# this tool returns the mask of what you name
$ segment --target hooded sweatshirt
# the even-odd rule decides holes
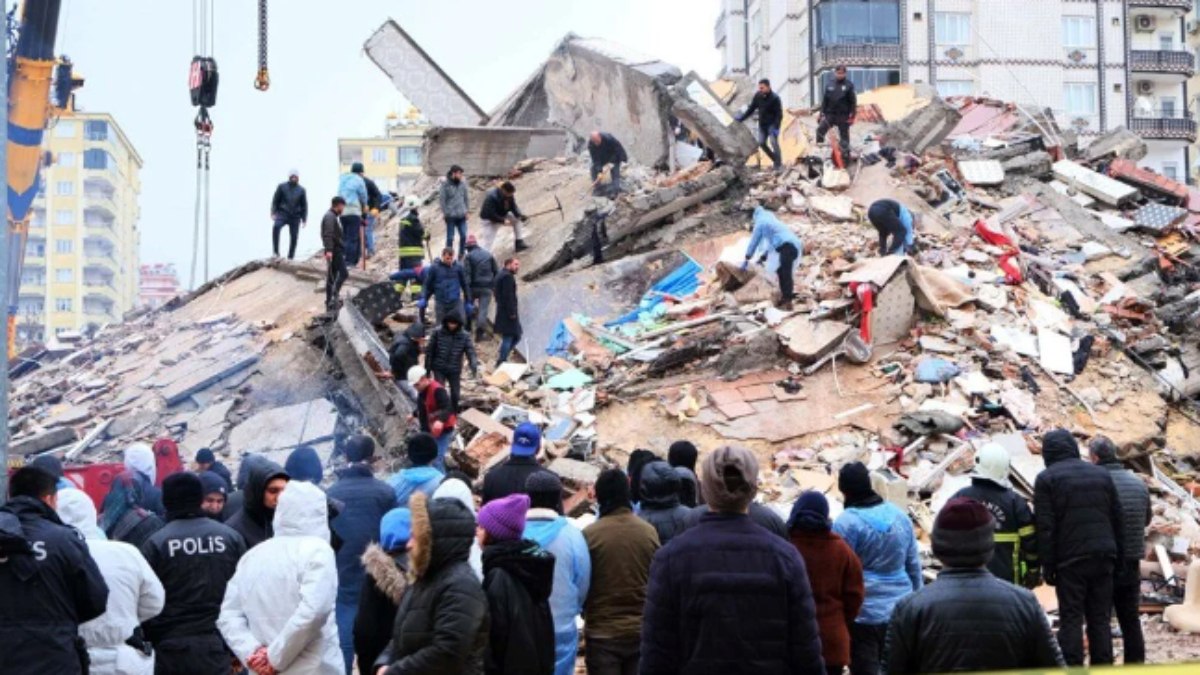
[[[292,481],[281,494],[273,523],[276,536],[244,555],[227,588],[218,623],[223,638],[237,657],[245,663],[261,645],[267,645],[267,659],[279,674],[344,675],[344,665],[334,615],[337,586],[337,575],[334,553],[329,544],[330,536],[326,496],[318,487],[301,481]]]
[[[666,461],[656,460],[643,466],[640,475],[640,492],[641,498],[638,515],[653,526],[658,534],[661,545],[665,546],[673,537],[687,529],[690,509],[680,504],[680,493],[681,483],[678,473]]]
[[[477,514],[473,495],[469,487],[462,481],[458,479],[447,479],[439,485],[432,495],[431,499],[449,498],[457,501],[467,507],[473,517]],[[477,541],[472,540],[468,560],[471,569],[479,579],[483,580],[482,550]]]
[[[591,571],[590,555],[582,531],[573,525],[563,516],[552,510],[535,508],[528,511],[524,536],[554,556],[555,561],[553,585],[549,601],[554,624],[555,642],[555,675],[574,675],[578,644],[577,618],[581,613],[590,587]]]
[[[160,516],[165,515],[165,509],[163,505],[161,489],[156,486],[157,470],[156,460],[153,450],[144,444],[138,444],[130,445],[126,450],[124,456],[125,469],[138,475],[141,486],[141,498],[137,505]]]
[[[799,254],[803,253],[803,245],[801,240],[788,226],[783,223],[771,212],[761,206],[757,206],[753,213],[753,228],[751,238],[746,251],[746,257],[751,258],[765,245],[767,251],[777,251],[782,245],[790,244],[794,246]]]
[[[248,470],[244,497],[241,510],[230,516],[225,524],[239,533],[243,538],[248,549],[252,548],[273,535],[272,522],[275,510],[265,508],[263,500],[267,483],[276,478],[289,478],[288,474],[279,465],[264,458],[253,465]]]
[[[64,524],[76,528],[85,537],[88,551],[98,567],[109,590],[105,613],[79,626],[79,635],[87,643],[90,662],[89,672],[94,675],[151,675],[154,671],[154,658],[134,649],[125,642],[143,622],[150,620],[162,611],[165,600],[164,587],[137,548],[123,542],[107,541],[97,524],[97,513],[93,502],[82,490],[66,489],[58,492],[58,513]]]
[[[407,506],[412,495],[416,492],[422,492],[428,496],[432,496],[442,482],[445,474],[430,465],[410,467],[399,472],[389,479],[389,484],[395,492],[396,506]]]
[[[488,648],[485,659],[485,672],[490,675],[517,674],[551,674],[555,667],[555,634],[549,599],[554,579],[555,558],[531,540],[511,540],[489,544],[483,551],[484,573],[483,587],[488,599],[491,623]]]

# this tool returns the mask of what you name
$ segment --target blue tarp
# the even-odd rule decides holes
[[[663,302],[665,295],[684,297],[695,293],[700,283],[698,275],[703,272],[703,267],[694,260],[689,255],[686,262],[658,282],[644,295],[639,303],[638,308],[623,316],[605,324],[607,328],[637,321],[644,316],[651,316],[657,306]]]

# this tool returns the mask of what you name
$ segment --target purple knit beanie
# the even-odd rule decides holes
[[[526,516],[530,506],[530,497],[525,494],[519,493],[490,501],[482,507],[478,515],[478,523],[489,535],[495,541],[519,540],[523,537],[526,521]]]

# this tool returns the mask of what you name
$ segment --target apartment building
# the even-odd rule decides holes
[[[157,263],[140,265],[139,276],[139,291],[138,308],[156,309],[180,294],[181,288],[178,275],[174,265],[170,263]]]
[[[346,138],[338,140],[340,171],[344,173],[349,171],[354,162],[363,162],[364,174],[372,179],[382,191],[395,191],[402,196],[422,174],[422,150],[423,136],[429,125],[416,108],[410,107],[404,116],[390,114],[385,122],[384,134],[380,137],[362,138]]]
[[[715,28],[715,44],[723,54],[723,74],[770,78],[789,108],[818,105],[824,85],[837,66],[844,66],[860,91],[902,82],[930,84],[942,95],[981,95],[1011,101],[1031,109],[1052,109],[1061,124],[1076,129],[1084,142],[1116,126],[1126,126],[1145,137],[1151,152],[1142,163],[1168,176],[1186,178],[1197,135],[1187,82],[1195,73],[1196,55],[1187,45],[1187,13],[1193,10],[1193,0],[724,0]]]
[[[59,334],[80,332],[122,320],[123,315],[136,306],[139,289],[139,205],[141,157],[111,114],[68,110],[46,132],[44,147],[50,153],[51,163],[43,167],[41,191],[33,204],[24,260],[17,317],[17,343],[43,342]]]

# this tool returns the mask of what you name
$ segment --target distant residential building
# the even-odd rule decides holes
[[[137,304],[139,289],[139,205],[141,157],[114,118],[108,114],[74,110],[63,113],[45,134],[44,147],[53,159],[43,170],[41,191],[33,204],[20,287],[16,336],[18,344],[46,341],[55,336],[82,332],[119,321]]]
[[[173,264],[145,264],[140,266],[140,285],[138,306],[150,309],[156,309],[179,294],[181,288],[177,272]]]
[[[393,191],[403,195],[422,174],[422,150],[423,136],[429,125],[416,108],[411,107],[403,117],[393,114],[389,115],[385,123],[384,136],[368,138],[345,138],[338,141],[340,171],[344,173],[349,171],[354,162],[363,162],[365,175],[369,177],[384,191]]]
[[[788,107],[803,108],[819,105],[824,86],[837,66],[845,66],[860,92],[899,82],[932,84],[942,96],[975,95],[1015,102],[1031,110],[1052,109],[1060,125],[1077,129],[1083,143],[1112,128],[1126,126],[1146,139],[1150,152],[1142,163],[1167,176],[1184,179],[1191,164],[1191,145],[1197,141],[1197,126],[1187,94],[1187,82],[1195,73],[1196,54],[1187,45],[1187,13],[1193,11],[1193,0],[763,0],[722,0],[713,42],[723,55],[723,74],[769,79]]]

